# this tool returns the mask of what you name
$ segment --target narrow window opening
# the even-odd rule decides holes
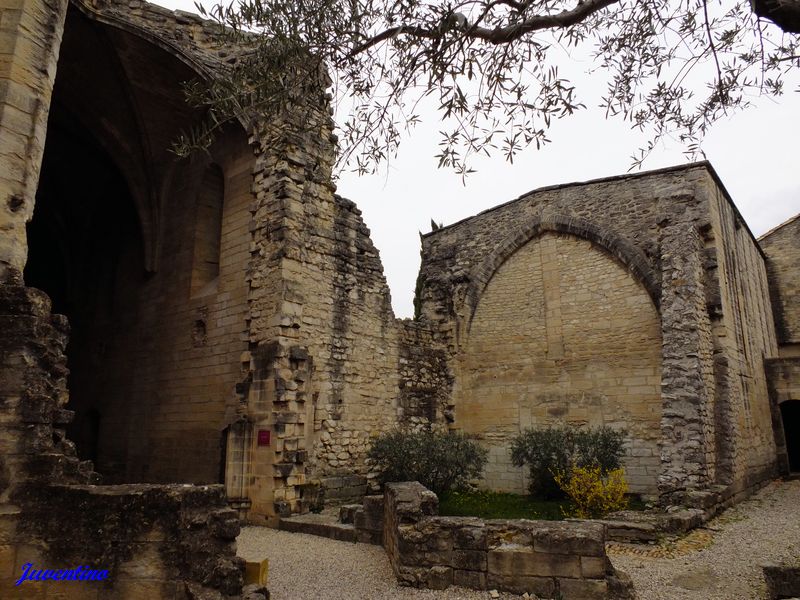
[[[222,170],[216,163],[208,166],[204,172],[197,198],[197,202],[194,255],[191,284],[191,293],[192,297],[205,295],[216,291],[220,268],[220,262],[224,189],[224,175]]]

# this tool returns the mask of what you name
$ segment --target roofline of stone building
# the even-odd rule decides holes
[[[421,234],[422,239],[434,235],[442,231],[452,228],[509,205],[539,193],[549,191],[608,182],[613,182],[646,177],[679,171],[700,168],[705,168],[723,194],[726,199],[733,209],[736,216],[746,229],[762,256],[766,257],[751,229],[743,217],[713,166],[708,160],[694,162],[635,173],[629,173],[604,177],[583,181],[578,181],[546,186],[531,190],[513,199],[484,210],[474,215],[444,226],[430,232]]]
[[[213,77],[215,73],[224,70],[232,59],[236,59],[237,53],[228,47],[224,48],[216,47],[216,34],[220,26],[217,22],[187,11],[171,10],[144,0],[94,0],[69,0],[71,4],[89,18],[100,23],[120,29],[148,41],[175,56],[202,77]],[[184,32],[179,37],[173,34],[178,31]]]
[[[795,215],[787,219],[787,220],[772,228],[758,238],[759,243],[761,241],[797,220],[800,219],[800,213]]]

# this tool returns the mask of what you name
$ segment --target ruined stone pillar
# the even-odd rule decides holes
[[[661,232],[662,288],[661,303],[663,347],[662,378],[662,417],[661,472],[658,485],[660,494],[667,498],[677,491],[705,489],[710,484],[709,454],[713,452],[713,370],[711,331],[706,305],[702,255],[702,240],[694,224],[671,216],[663,222]]]
[[[308,500],[304,497],[310,432],[314,419],[310,393],[313,364],[302,334],[305,298],[303,291],[313,284],[304,276],[303,261],[310,250],[307,246],[307,203],[332,202],[334,189],[331,174],[334,157],[330,118],[325,99],[309,99],[300,114],[287,115],[285,122],[276,124],[275,119],[257,119],[252,139],[257,157],[254,178],[255,201],[253,207],[251,258],[247,279],[249,286],[249,373],[243,400],[245,414],[252,432],[247,450],[240,454],[242,460],[235,466],[229,461],[225,468],[235,468],[244,473],[248,484],[243,491],[250,499],[250,518],[273,523],[278,516],[307,511]]]
[[[45,140],[50,101],[66,14],[68,0],[6,0],[0,4],[0,283],[21,284],[23,271],[27,257],[26,224],[32,217]]]

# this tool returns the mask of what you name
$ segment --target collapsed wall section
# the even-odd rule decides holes
[[[251,460],[255,468],[252,513],[269,517],[304,511],[319,500],[320,489],[333,501],[361,497],[366,491],[370,469],[365,459],[371,438],[398,425],[400,417],[398,402],[398,330],[380,260],[355,204],[336,195],[331,178],[335,144],[325,97],[310,99],[301,119],[287,129],[263,122],[254,138],[262,150],[256,170],[253,240],[248,278],[250,285],[250,380],[245,381],[247,410],[255,428],[270,432],[273,442],[263,447],[256,446]]]

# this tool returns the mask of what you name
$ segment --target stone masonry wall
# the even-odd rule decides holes
[[[769,232],[760,238],[759,242],[767,258],[767,269],[770,293],[778,338],[780,344],[787,347],[781,349],[783,353],[790,351],[789,345],[800,345],[800,303],[796,302],[800,294],[800,214]],[[800,349],[794,348],[792,353],[800,356]]]
[[[334,147],[326,98],[310,99],[301,118],[288,128],[264,123],[253,139],[262,150],[256,168],[255,186],[257,201],[253,211],[251,260],[248,272],[250,317],[249,324],[251,377],[245,382],[248,417],[255,427],[272,430],[274,442],[268,447],[256,447],[252,457],[255,473],[252,486],[253,513],[267,516],[307,510],[309,499],[302,496],[316,480],[329,484],[338,500],[363,492],[369,468],[365,461],[370,438],[396,425],[398,418],[397,394],[398,384],[397,326],[391,310],[390,298],[378,255],[354,203],[335,195],[331,175]]]
[[[542,597],[586,600],[625,597],[628,588],[618,578],[605,553],[605,527],[598,523],[575,523],[520,520],[483,520],[471,517],[438,517],[438,500],[434,494],[416,482],[387,484],[385,489],[383,541],[393,569],[402,585],[436,589],[444,589],[452,585],[477,589],[495,589],[519,594],[528,593]]]
[[[490,461],[483,483],[489,488],[523,493],[526,489],[523,469],[511,465],[510,440],[524,428],[564,423],[594,426],[606,425],[627,431],[628,453],[624,466],[633,492],[654,494],[660,466],[659,453],[661,409],[661,335],[658,312],[646,290],[606,252],[579,238],[545,233],[516,251],[496,272],[485,289],[472,318],[466,343],[456,360],[455,423],[463,431],[478,435],[490,449]]]
[[[517,428],[527,423],[515,405],[526,397],[523,388],[537,375],[518,376],[525,371],[504,366],[527,356],[543,360],[564,350],[568,343],[558,344],[552,323],[573,324],[564,320],[564,298],[574,299],[580,292],[553,294],[543,282],[553,278],[554,261],[542,259],[549,244],[563,245],[562,236],[582,238],[621,265],[642,292],[626,296],[638,308],[645,291],[657,313],[650,319],[662,329],[649,337],[654,353],[661,343],[660,374],[645,374],[641,384],[660,396],[661,410],[648,413],[660,422],[660,434],[652,420],[649,426],[651,447],[643,449],[660,464],[645,466],[637,475],[658,473],[658,490],[666,502],[671,494],[718,485],[736,494],[774,472],[774,447],[765,434],[769,411],[762,360],[776,354],[767,298],[763,259],[754,240],[708,162],[650,172],[538,190],[463,221],[423,236],[420,305],[422,320],[447,342],[454,370],[455,428],[462,427],[461,418],[481,420],[480,394],[475,394],[475,402],[461,407],[458,400],[480,385],[496,391],[500,402],[476,430]],[[561,254],[561,272],[582,273],[576,280],[593,281],[581,261],[592,253]],[[530,336],[542,346],[519,353],[513,346],[519,331],[535,330]],[[598,392],[597,377],[614,374],[607,366],[580,374],[589,385],[585,392]],[[588,282],[586,288],[595,291],[623,290],[609,272],[607,289]],[[501,341],[509,347],[505,355],[481,362],[480,355],[493,352]],[[593,326],[589,312],[573,320],[577,333]],[[572,374],[552,385],[581,386]],[[532,269],[537,257],[524,257],[537,249],[541,268]],[[513,287],[529,285],[532,289],[514,296]],[[631,310],[618,302],[617,318]],[[639,385],[613,377],[624,388]],[[569,411],[581,408],[574,400],[567,403]],[[504,274],[519,271],[518,282]],[[625,415],[616,421],[619,427],[630,418]],[[598,414],[591,406],[586,414]],[[652,450],[659,443],[659,455]]]
[[[9,0],[0,5],[0,130],[2,134],[0,138],[0,283],[21,284],[27,253],[25,225],[32,217],[44,144],[48,112],[68,0]]]
[[[41,598],[108,598],[121,599],[160,598],[239,597],[242,590],[243,562],[235,556],[235,539],[239,529],[236,513],[226,507],[221,486],[99,486],[91,464],[77,459],[73,445],[63,433],[73,414],[63,408],[67,401],[64,349],[68,330],[65,318],[51,315],[49,301],[40,291],[17,286],[0,285],[0,381],[0,589],[4,598],[29,598],[34,586]],[[109,580],[104,582],[31,582],[14,585],[26,563],[45,569],[86,567],[109,570]]]
[[[247,284],[244,275],[250,255],[249,233],[254,157],[243,129],[232,126],[221,131],[209,151],[180,161],[171,151],[172,142],[199,117],[186,105],[181,83],[222,65],[229,51],[213,52],[208,24],[144,3],[72,3],[69,8],[58,67],[46,156],[56,165],[79,157],[64,157],[65,139],[87,139],[85,152],[102,150],[124,179],[131,201],[118,192],[109,204],[133,203],[136,211],[120,229],[133,231],[118,262],[106,273],[78,252],[70,252],[72,283],[73,333],[69,350],[71,401],[77,415],[70,432],[85,458],[87,447],[96,446],[96,467],[112,482],[168,482],[219,483],[225,428],[235,416],[235,387],[242,377],[242,353],[247,350]],[[201,212],[204,172],[218,167],[222,175],[221,234],[217,241],[205,240]],[[79,213],[81,182],[70,181],[78,189],[50,186],[49,192],[69,217]],[[111,251],[100,243],[111,235],[97,226],[75,245],[79,248],[96,246],[103,261]],[[191,276],[210,258],[217,258],[217,276],[197,288]],[[210,242],[216,257],[207,257],[199,247]],[[90,176],[100,182],[113,174],[97,170]],[[73,231],[84,223],[65,219]],[[64,247],[73,242],[66,231]],[[93,415],[97,433],[90,433]]]
[[[463,320],[468,320],[482,290],[494,272],[513,250],[542,231],[561,231],[600,241],[605,248],[637,275],[653,298],[657,301],[660,291],[659,214],[675,195],[692,193],[705,185],[705,165],[701,163],[637,175],[608,178],[582,184],[573,184],[543,188],[422,237],[421,312],[425,320],[440,324],[457,341],[456,325]],[[703,207],[696,207],[696,220],[703,220]]]
[[[766,368],[771,410],[772,424],[778,459],[778,468],[782,475],[789,474],[790,468],[787,445],[787,432],[784,424],[780,406],[783,402],[792,401],[800,401],[800,357],[794,356],[767,360]]]
[[[202,290],[191,293],[197,223],[199,186],[210,159],[176,162],[164,196],[162,256],[159,271],[144,279],[138,262],[121,274],[114,312],[98,309],[89,325],[72,347],[72,407],[84,414],[93,409],[101,415],[98,445],[98,468],[113,482],[170,482],[219,483],[224,428],[233,418],[234,390],[242,375],[242,353],[246,351],[247,286],[243,274],[249,261],[249,209],[253,200],[251,189],[254,158],[243,134],[232,134],[221,138],[212,150],[212,159],[225,174],[218,276]]]
[[[446,347],[437,338],[433,331],[423,324],[409,320],[401,320],[400,325],[399,350],[399,387],[400,425],[412,429],[442,429],[454,420],[451,392],[453,377],[449,367]]]
[[[662,376],[662,468],[659,478],[659,490],[665,499],[676,492],[687,489],[704,489],[713,483],[715,429],[714,414],[714,391],[711,328],[706,302],[702,241],[698,228],[690,219],[690,208],[700,203],[697,196],[677,198],[664,218],[661,232],[662,282],[661,324],[663,345]]]
[[[716,392],[716,421],[722,429],[716,433],[716,450],[718,465],[716,482],[733,488],[737,492],[776,473],[776,451],[765,364],[765,360],[777,357],[778,349],[764,255],[721,190],[709,179],[712,231],[706,233],[706,245],[708,254],[707,275],[715,283],[707,287],[707,301],[714,337]]]

